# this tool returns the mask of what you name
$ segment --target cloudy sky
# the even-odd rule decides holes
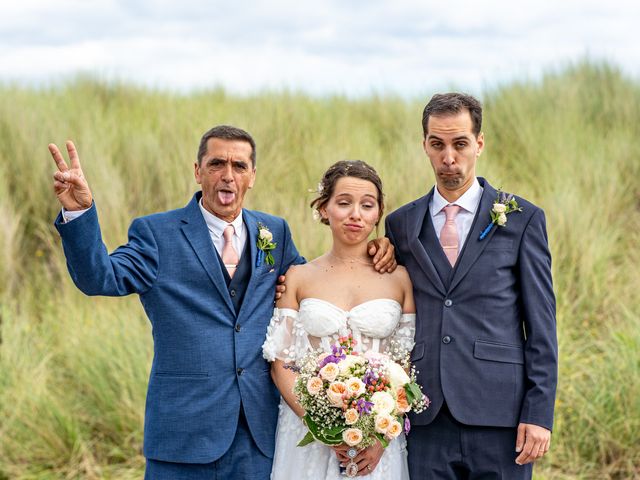
[[[3,0],[0,7],[0,82],[16,82],[26,85],[47,85],[66,79],[78,72],[94,74],[98,78],[125,80],[160,88],[183,91],[220,85],[234,92],[245,93],[268,88],[289,88],[317,94],[344,93],[352,96],[392,92],[408,97],[440,89],[457,87],[472,92],[515,78],[538,78],[541,73],[585,58],[610,60],[630,75],[640,79],[640,44],[637,33],[640,23],[640,1],[620,0],[488,1],[476,0],[356,0],[274,1],[162,0]]]

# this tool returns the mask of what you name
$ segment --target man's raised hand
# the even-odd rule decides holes
[[[83,210],[91,207],[93,201],[91,192],[82,171],[78,155],[75,146],[72,141],[68,140],[66,146],[69,158],[71,169],[67,165],[58,147],[53,143],[48,145],[49,150],[57,166],[57,170],[54,174],[54,190],[59,201],[65,210],[72,211]]]

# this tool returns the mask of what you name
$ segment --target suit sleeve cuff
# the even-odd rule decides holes
[[[68,223],[72,221],[81,216],[88,211],[91,207],[85,209],[74,211],[68,211],[63,207],[61,211],[61,215],[63,220],[63,223]]]

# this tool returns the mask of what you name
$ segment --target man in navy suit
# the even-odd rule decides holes
[[[67,142],[70,168],[55,145],[48,145],[59,170],[54,175],[54,189],[63,209],[55,224],[61,236],[69,271],[75,284],[87,295],[120,296],[137,293],[153,326],[154,354],[147,395],[144,434],[144,454],[147,459],[145,478],[165,480],[230,478],[239,479],[268,479],[271,470],[279,394],[270,377],[270,365],[263,359],[261,347],[272,312],[277,279],[293,264],[304,262],[293,243],[288,225],[282,218],[242,208],[244,197],[255,181],[256,157],[254,140],[246,131],[230,126],[217,126],[205,133],[201,140],[195,165],[195,179],[202,188],[184,208],[135,219],[129,228],[129,241],[109,255],[102,240],[95,204],[73,143]],[[393,268],[392,251],[383,242],[376,251],[377,269]]]
[[[412,430],[408,438],[409,467],[412,478],[439,479],[531,479],[533,462],[549,450],[557,379],[557,347],[554,297],[551,274],[551,262],[543,211],[523,198],[501,195],[485,179],[476,177],[475,166],[484,146],[481,104],[471,96],[452,93],[433,96],[423,111],[424,148],[435,173],[436,185],[427,195],[400,208],[386,219],[386,232],[395,247],[398,261],[408,269],[414,288],[417,310],[416,343],[411,357],[419,372],[418,379],[431,400],[431,406],[423,413],[412,418]]]

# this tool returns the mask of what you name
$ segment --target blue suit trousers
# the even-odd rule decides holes
[[[430,480],[528,480],[532,478],[532,464],[521,466],[515,463],[516,454],[515,449],[517,431],[516,427],[494,427],[465,425],[455,420],[445,403],[431,424],[424,426],[412,426],[411,431],[407,438],[410,478]]]
[[[232,445],[224,455],[216,461],[204,464],[174,463],[147,459],[145,475],[145,480],[269,480],[272,464],[272,459],[263,455],[251,436],[244,413],[241,408],[237,429]]]

